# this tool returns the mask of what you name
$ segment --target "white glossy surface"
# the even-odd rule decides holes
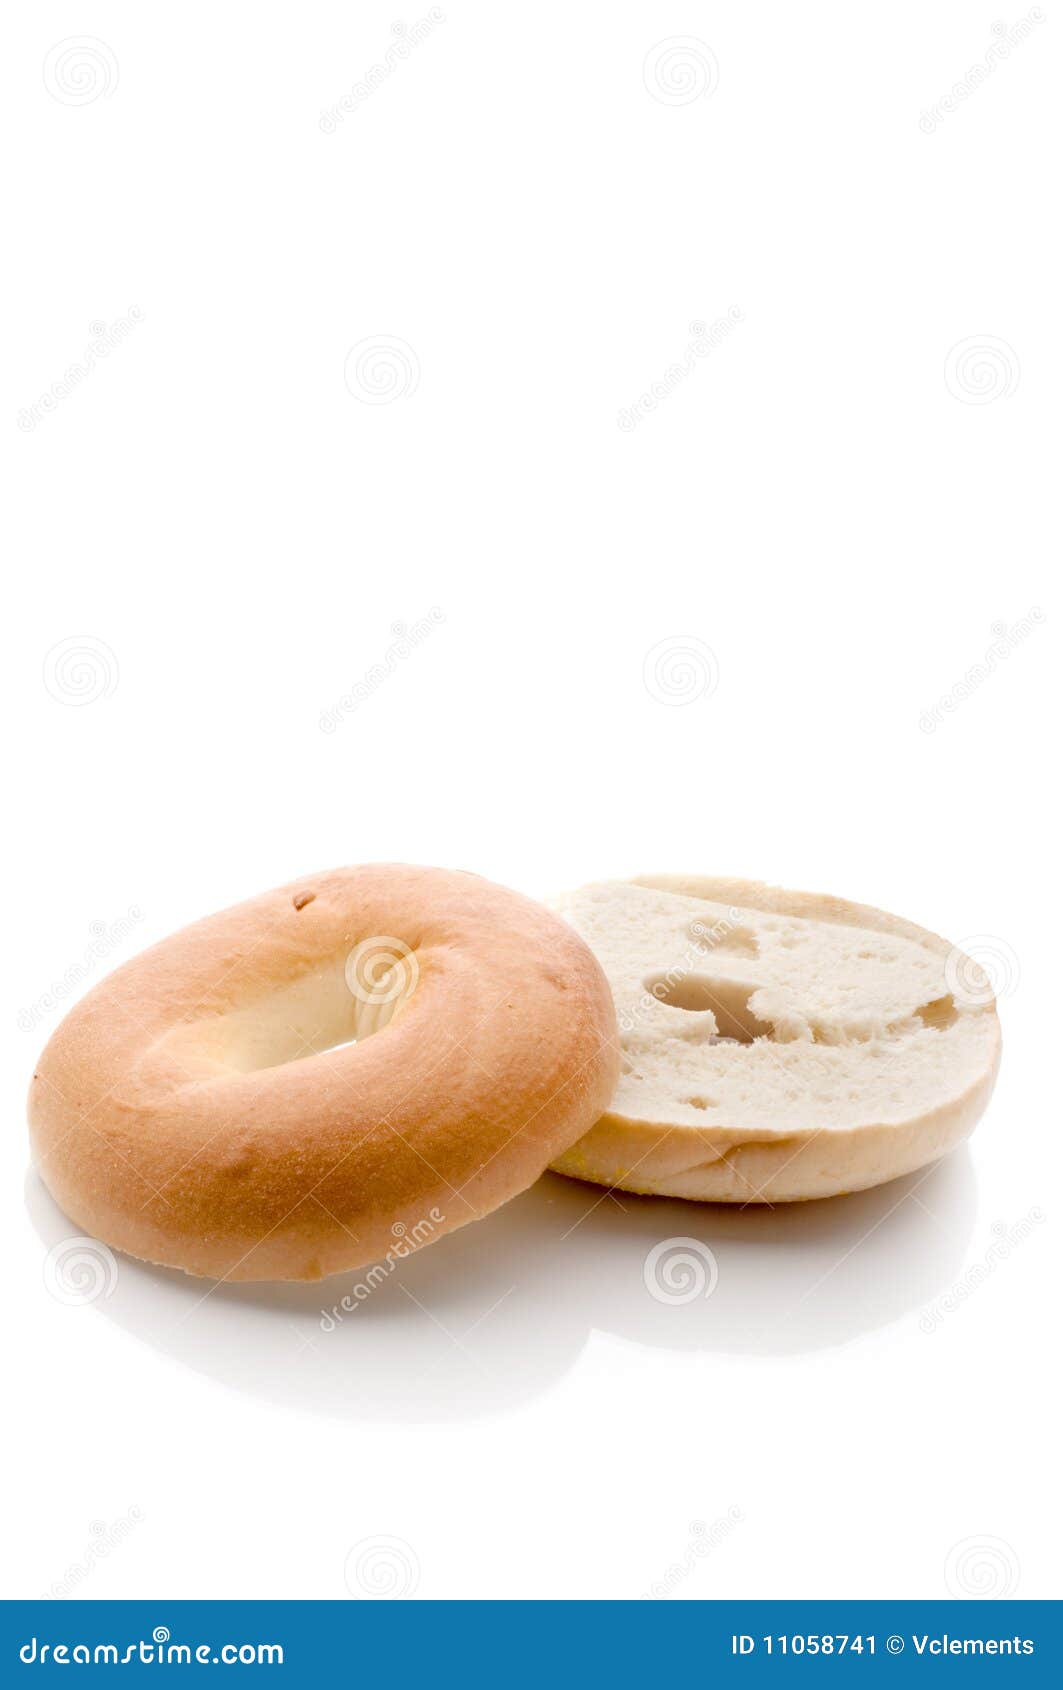
[[[462,2],[332,134],[318,120],[394,41],[392,9],[319,4],[291,27],[258,7],[187,5],[179,18],[115,0],[90,14],[23,13],[3,70],[17,258],[8,275],[10,594],[4,670],[16,732],[5,905],[8,1021],[3,1207],[12,1487],[3,1551],[9,1594],[346,1596],[352,1546],[384,1535],[397,1582],[424,1595],[945,1595],[980,1555],[997,1590],[1049,1595],[1056,1556],[1059,946],[1052,683],[1059,669],[1053,493],[1062,362],[1051,218],[1059,129],[1057,20],[1043,22],[933,134],[918,119],[993,44],[992,17],[956,3],[864,15],[848,6],[502,8]],[[330,863],[396,858],[470,867],[534,894],[614,874],[687,869],[770,879],[878,904],[961,941],[983,934],[1001,980],[1006,1062],[992,1107],[970,1147],[924,1177],[834,1203],[762,1214],[611,1196],[551,1176],[501,1214],[410,1261],[331,1333],[318,1320],[347,1288],[208,1287],[122,1260],[111,1294],[71,1308],[48,1291],[46,1253],[71,1230],[27,1170],[22,1099],[36,1053],[61,1013],[56,985],[133,906],[140,912],[82,984],[196,916]],[[114,92],[82,107],[51,98],[40,66],[73,29],[104,37],[122,70]],[[645,55],[668,32],[704,39],[720,65],[715,93],[673,108],[643,86]],[[417,390],[387,405],[360,403],[343,382],[348,349],[382,334],[416,349]],[[675,1236],[712,1247],[719,1273],[712,1296],[663,1304],[645,1289],[646,1254]],[[1018,385],[986,405],[957,400],[944,378],[958,344],[986,334],[1007,344]],[[92,321],[111,321],[137,304],[144,320],[33,428],[16,418],[79,356]],[[679,708],[661,700],[653,652],[692,639],[711,649],[718,684]],[[616,420],[732,304],[743,321],[633,428]],[[1034,606],[1047,613],[930,733],[919,722]],[[89,639],[101,697],[76,706],[45,657],[68,638]],[[442,614],[406,657],[386,655],[436,605]],[[318,726],[361,683],[361,703]]]

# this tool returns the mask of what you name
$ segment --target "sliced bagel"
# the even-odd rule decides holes
[[[622,1071],[610,1110],[551,1166],[563,1174],[637,1192],[733,1203],[774,1202],[826,1197],[876,1185],[934,1162],[970,1133],[990,1098],[999,1062],[1000,1032],[992,991],[982,971],[961,951],[919,927],[870,907],[746,881],[685,876],[651,876],[587,886],[552,901],[596,953],[613,990],[621,1036]]]

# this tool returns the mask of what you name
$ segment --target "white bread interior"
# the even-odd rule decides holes
[[[597,954],[613,991],[621,1037],[623,1069],[609,1111],[551,1166],[560,1173],[632,1191],[731,1203],[774,1202],[827,1197],[873,1186],[934,1162],[970,1132],[989,1101],[999,1062],[1000,1029],[990,989],[970,991],[975,966],[945,941],[917,926],[866,906],[741,880],[683,876],[649,876],[587,886],[552,901]]]

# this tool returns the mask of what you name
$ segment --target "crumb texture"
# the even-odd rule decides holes
[[[612,987],[621,1035],[622,1071],[610,1115],[630,1122],[733,1131],[760,1138],[903,1123],[943,1108],[978,1084],[993,1065],[999,1036],[994,1004],[958,1002],[949,988],[949,945],[930,934],[867,910],[868,925],[861,925],[859,907],[822,899],[823,919],[807,913],[817,902],[807,895],[791,895],[801,915],[785,909],[786,896],[749,886],[750,905],[624,882],[590,885],[556,900],[555,906],[593,948]]]

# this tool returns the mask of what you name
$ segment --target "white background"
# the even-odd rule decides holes
[[[946,112],[939,104],[1000,39],[991,7],[587,4],[516,8],[456,0],[356,108],[325,119],[401,37],[392,7],[91,3],[24,9],[1,58],[10,250],[6,320],[10,715],[15,727],[7,886],[8,1124],[4,1192],[15,1492],[4,1540],[9,1595],[346,1597],[352,1545],[382,1536],[381,1581],[428,1596],[719,1596],[1049,1594],[1058,1535],[1047,1486],[1057,1436],[1049,1337],[1058,1324],[1058,943],[1051,682],[1059,661],[1051,487],[1059,456],[1058,17],[1048,12]],[[321,1334],[317,1312],[347,1288],[207,1287],[123,1260],[111,1294],[68,1308],[45,1286],[45,1252],[72,1231],[28,1172],[23,1097],[36,1054],[71,998],[130,954],[205,912],[325,866],[383,858],[466,866],[534,894],[613,875],[669,870],[732,873],[852,896],[980,946],[1001,990],[1006,1064],[973,1144],[919,1183],[772,1214],[627,1198],[551,1177],[503,1212],[419,1255],[336,1333]],[[646,1251],[676,1234],[711,1243],[720,1267],[714,1296],[668,1307],[644,1290]],[[359,395],[353,346],[382,339],[383,404]],[[62,385],[98,330],[125,317],[132,326],[69,392]],[[697,333],[734,309],[733,329],[673,380]],[[93,36],[87,84],[52,49]],[[393,648],[436,609],[430,634]]]

